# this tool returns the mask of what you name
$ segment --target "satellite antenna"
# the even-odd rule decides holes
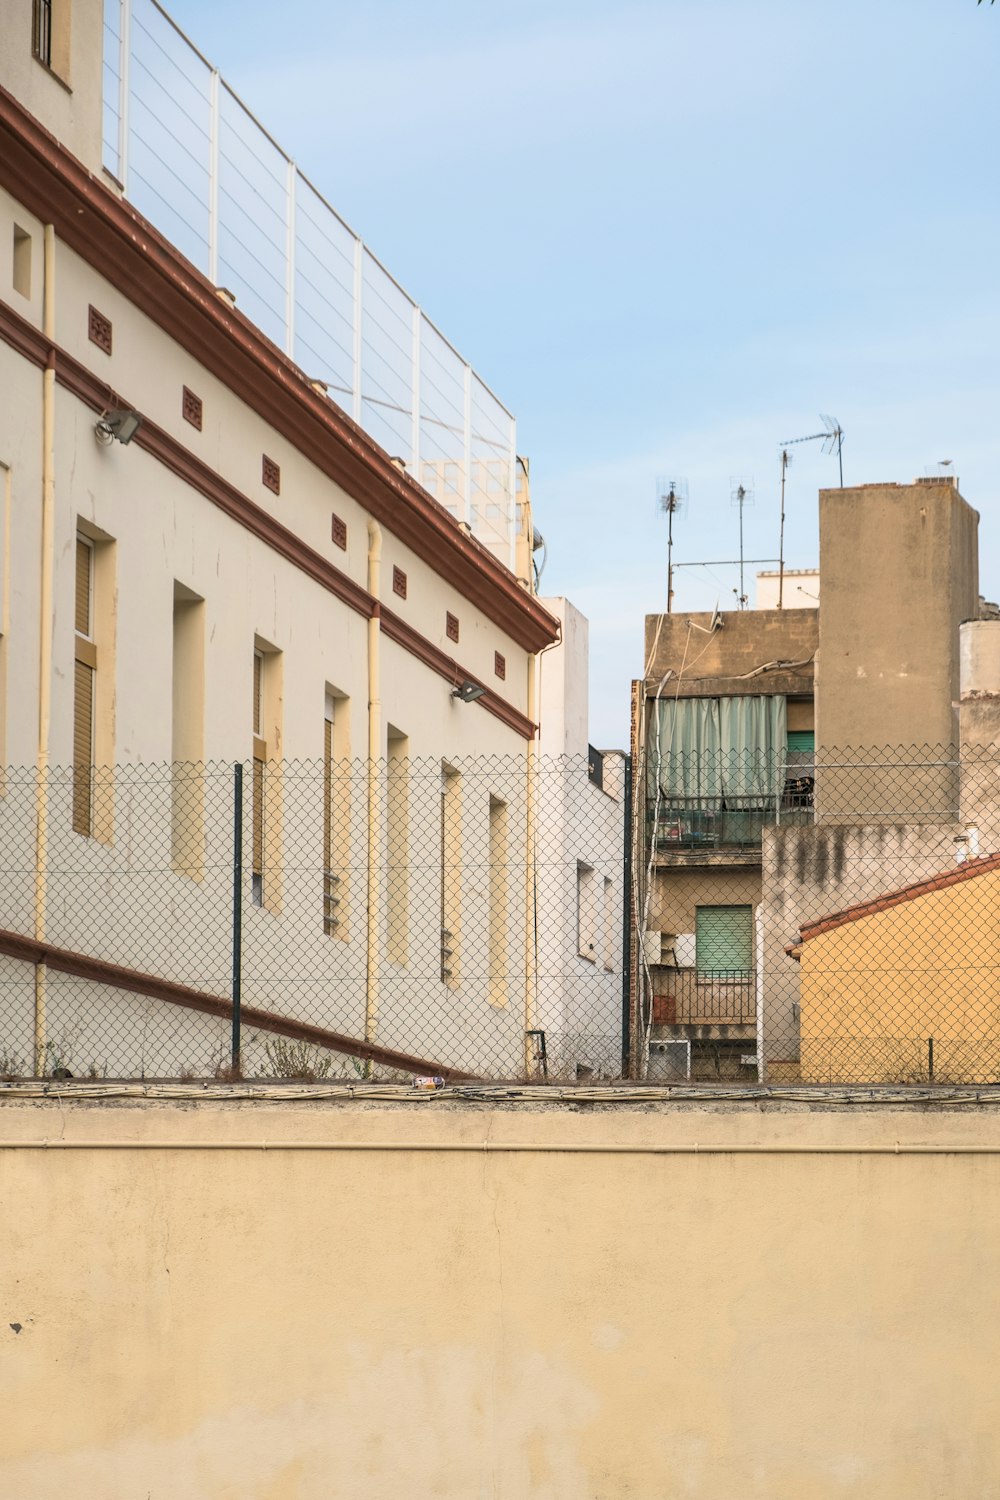
[[[731,503],[739,508],[739,554],[740,580],[738,598],[738,609],[746,609],[748,601],[744,584],[744,537],[743,518],[745,505],[753,503],[754,496],[752,480],[747,483],[740,479],[731,479]]]
[[[674,515],[683,507],[687,500],[687,480],[678,478],[660,479],[657,482],[658,507],[668,518],[668,584],[667,613],[672,613],[673,587],[673,570],[672,557],[673,537],[672,532]]]

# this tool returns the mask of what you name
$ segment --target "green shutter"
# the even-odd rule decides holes
[[[696,967],[699,974],[749,973],[753,965],[753,915],[751,905],[739,906],[699,906],[696,910]]]
[[[812,753],[815,747],[814,743],[815,737],[814,731],[787,731],[787,751],[792,752],[805,752]]]

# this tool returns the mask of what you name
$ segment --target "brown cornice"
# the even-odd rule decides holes
[[[231,1021],[233,1001],[161,977],[0,929],[0,954],[34,965],[43,964],[50,970]],[[241,1019],[246,1029],[259,1030],[288,1037],[371,1062],[425,1075],[437,1075],[452,1081],[473,1080],[476,1075],[331,1030],[310,1022],[245,1005],[241,1006]]]
[[[61,238],[312,462],[528,652],[536,652],[557,639],[557,622],[485,548],[458,528],[448,511],[393,465],[389,456],[336,406],[313,389],[300,370],[243,315],[220,301],[212,284],[128,203],[116,197],[32,117],[9,92],[0,87],[0,182],[42,221],[52,223]]]
[[[465,679],[476,680],[463,667],[399,616],[379,604],[369,592],[242,493],[149,418],[145,419],[132,441],[254,536],[359,614],[380,619],[380,630],[454,686]],[[54,361],[57,383],[97,413],[127,400],[120,391],[114,391],[77,359],[55,346],[0,298],[0,338],[40,368]],[[477,703],[525,739],[534,738],[533,723],[509,702],[488,689]]]

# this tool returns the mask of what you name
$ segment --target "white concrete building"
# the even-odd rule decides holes
[[[537,653],[556,639],[557,621],[531,593],[526,549],[514,537],[514,461],[488,422],[485,389],[465,365],[465,421],[452,456],[413,376],[412,445],[401,460],[368,435],[383,418],[357,363],[357,391],[341,392],[328,366],[303,368],[240,307],[257,305],[241,284],[236,303],[135,209],[108,165],[113,99],[102,99],[104,20],[101,0],[54,0],[40,31],[29,5],[6,7],[0,51],[0,583],[0,747],[9,771],[0,806],[0,841],[18,853],[2,894],[3,1055],[113,1073],[133,1070],[135,1028],[144,1031],[143,1071],[205,1070],[225,1052],[231,987],[232,764],[245,762],[242,1003],[295,1021],[276,1035],[306,1046],[340,1034],[458,1070],[522,1072],[533,1001],[528,884],[493,872],[525,867],[531,830],[526,771],[535,753]],[[377,336],[360,321],[376,272],[359,251],[355,353],[373,359]],[[302,357],[303,297],[289,258],[288,346]],[[436,335],[414,310],[414,365],[426,369]],[[187,1051],[170,1040],[182,1019]],[[287,177],[300,209],[306,188]],[[389,766],[376,785],[365,766]],[[223,273],[225,239],[212,252]]]
[[[538,908],[545,914],[538,924],[538,999],[535,1025],[544,1032],[549,1070],[559,1076],[619,1076],[622,1064],[622,993],[625,809],[625,752],[618,750],[597,751],[588,741],[588,621],[564,596],[541,600],[562,625],[560,641],[540,658],[540,765],[538,807]]]

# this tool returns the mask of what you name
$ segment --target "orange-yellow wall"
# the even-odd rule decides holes
[[[0,1495],[5,1500],[735,1500],[986,1500],[997,1495],[1000,1470],[1000,1297],[1000,1111],[684,1103],[576,1108],[457,1106],[433,1094],[398,1104],[176,1101],[82,1105],[67,1097],[4,1105],[0,1088]]]
[[[941,1082],[1000,1082],[1000,872],[988,872],[837,927],[803,943],[801,953],[801,1074],[808,1081],[913,1082],[928,1076],[928,1039],[934,1038],[934,1077]]]

